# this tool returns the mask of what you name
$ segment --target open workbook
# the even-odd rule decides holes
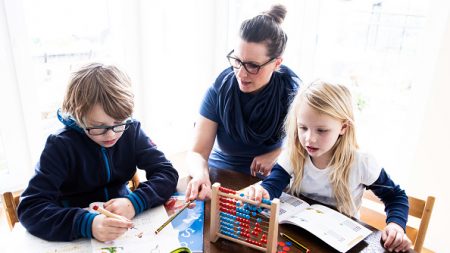
[[[113,252],[117,253],[140,252],[170,252],[174,249],[179,247],[180,243],[176,238],[178,235],[174,229],[170,226],[166,226],[157,236],[154,231],[169,218],[162,204],[160,206],[147,210],[133,218],[135,229],[131,229],[114,241],[106,242],[100,242],[94,239],[80,239],[70,242],[54,242],[43,240],[28,233],[20,223],[16,224],[13,231],[9,235],[10,237],[5,239],[18,243],[11,243],[6,245],[6,249],[2,248],[0,252],[14,252],[63,253],[108,253]],[[102,205],[99,201],[91,205]]]
[[[204,217],[204,201],[196,200],[195,203],[195,207],[191,209],[186,209],[177,216],[171,223],[174,230],[178,232],[178,239],[182,247],[188,247],[192,253],[201,253],[204,251],[203,246],[203,239]],[[165,208],[169,216],[173,215],[185,205],[185,194],[176,193],[165,203]]]
[[[340,252],[346,252],[373,232],[362,225],[348,217],[334,210],[323,205],[317,204],[310,205],[303,200],[289,194],[283,193],[280,197],[280,207],[279,224],[292,224],[300,227],[308,231],[316,236],[326,243]]]

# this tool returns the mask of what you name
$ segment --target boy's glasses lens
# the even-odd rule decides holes
[[[129,126],[129,124],[127,123],[122,123],[124,124],[113,125],[115,126],[98,127],[86,128],[86,131],[91,135],[102,135],[108,132],[108,130],[112,130],[113,132],[118,133],[125,131]]]

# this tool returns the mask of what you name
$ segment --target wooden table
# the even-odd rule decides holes
[[[210,216],[210,201],[206,201],[205,204],[204,237],[204,252],[209,253],[224,253],[228,252],[233,253],[237,252],[242,253],[256,253],[260,251],[226,240],[219,238],[215,243],[211,243],[209,238]],[[244,188],[251,184],[258,182],[260,179],[249,175],[229,170],[219,169],[210,169],[210,177],[211,183],[220,182],[221,186],[236,190]],[[286,233],[310,249],[310,251],[314,253],[318,252],[322,253],[333,252],[338,252],[315,236],[301,228],[293,225],[284,224],[279,226],[279,232]],[[381,231],[378,230],[360,221],[357,221],[374,232],[363,241],[358,244],[349,251],[347,252],[386,252],[381,243]],[[179,180],[178,189],[180,191],[184,191],[189,178],[184,178]],[[294,247],[291,247],[290,253],[303,252]],[[278,241],[287,241],[279,236]],[[413,253],[412,248],[409,252]]]

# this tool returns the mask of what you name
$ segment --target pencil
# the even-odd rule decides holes
[[[289,236],[283,233],[280,233],[281,237],[282,237],[290,241],[297,247],[300,249],[305,250],[306,253],[309,253],[310,251],[309,249],[295,240]]]
[[[94,205],[93,208],[96,212],[97,211],[102,214],[106,216],[106,217],[113,218],[128,222],[129,220],[126,218],[117,214],[115,214],[103,208],[96,205]],[[134,226],[130,228],[133,229],[140,230],[135,227]]]
[[[183,207],[170,217],[169,217],[167,221],[162,224],[155,232],[155,234],[157,234],[165,227],[174,219],[185,209],[192,203],[196,200],[192,200],[188,202],[187,201]]]
[[[93,208],[96,212],[97,211],[102,214],[106,216],[106,217],[113,218],[125,221],[129,221],[124,217],[117,214],[115,214],[103,208],[96,205],[94,205]]]

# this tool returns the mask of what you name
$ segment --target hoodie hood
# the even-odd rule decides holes
[[[80,133],[85,134],[85,132],[77,123],[74,118],[70,115],[63,115],[60,108],[57,111],[57,116],[60,122],[66,126],[67,127],[76,131]]]

